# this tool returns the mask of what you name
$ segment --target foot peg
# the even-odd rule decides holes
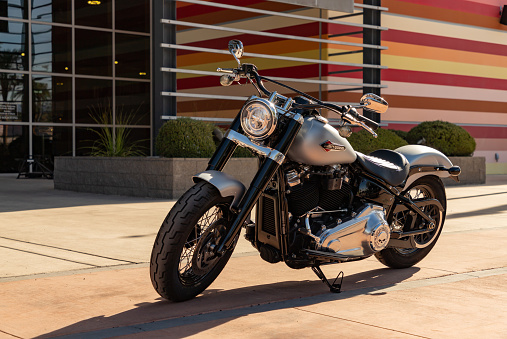
[[[342,272],[341,270],[335,279],[332,284],[329,281],[326,277],[323,272],[320,268],[320,266],[313,266],[312,269],[313,271],[321,280],[323,282],[327,285],[332,293],[341,293],[341,289],[344,276],[343,270]],[[338,278],[339,279],[340,279],[339,283],[337,283]]]

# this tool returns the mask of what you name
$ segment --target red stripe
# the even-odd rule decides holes
[[[502,79],[498,79],[477,77],[448,74],[427,72],[390,69],[388,69],[381,72],[382,81],[397,81],[411,83],[418,83],[465,87],[479,88],[492,89],[507,90],[507,80]]]
[[[318,65],[314,64],[309,65],[278,68],[267,70],[261,70],[260,73],[265,76],[282,77],[300,79],[307,78],[318,77]],[[178,79],[177,84],[178,90],[195,89],[200,88],[219,87],[219,78],[215,76],[204,76],[202,77],[195,77],[182,79]],[[246,80],[241,80],[243,84]],[[251,90],[254,90],[253,86]]]
[[[495,127],[475,126],[461,126],[465,129],[475,138],[503,138],[507,139],[507,128],[505,127]]]
[[[477,138],[481,138],[488,139],[492,138],[499,139],[507,139],[507,127],[480,126],[460,126],[469,132],[472,137]],[[404,124],[390,123],[384,128],[407,131],[418,125],[416,124]]]
[[[444,0],[402,0],[405,2],[417,4],[427,6],[464,12],[493,17],[498,17],[499,13],[499,6],[495,6],[491,5],[468,1]]]
[[[507,55],[507,45],[505,45],[468,40],[464,39],[454,38],[418,33],[416,33],[391,29],[382,33],[382,40],[417,45],[434,47],[457,50],[505,56]]]
[[[194,16],[213,13],[226,10],[222,8],[212,6],[196,5],[192,5],[179,8],[178,7],[177,14],[178,19],[186,18]],[[261,3],[266,1],[252,0],[241,0],[241,7],[247,7],[256,4]],[[231,5],[238,5],[236,0],[221,0],[220,3]]]
[[[189,46],[196,46],[206,48],[216,48],[221,46],[225,51],[229,40],[234,39],[238,39],[242,41],[245,47],[245,51],[247,52],[252,49],[252,46],[260,44],[270,43],[285,40],[287,39],[247,34],[240,34],[242,35],[231,36],[220,38],[198,41],[187,44]],[[319,32],[318,22],[280,28],[264,31],[267,32],[281,34],[297,35],[298,36],[307,37],[318,36]],[[178,56],[195,53],[197,52],[192,51],[178,50]],[[318,43],[315,43],[315,48],[318,48]],[[298,43],[295,39],[293,43]]]

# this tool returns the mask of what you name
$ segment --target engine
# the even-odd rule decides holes
[[[288,209],[291,215],[290,224],[290,230],[293,234],[293,246],[321,252],[329,252],[344,259],[353,259],[367,257],[385,248],[390,238],[390,228],[386,220],[384,208],[380,205],[369,203],[355,196],[353,185],[347,166],[336,165],[323,167],[307,166],[295,167],[286,171]]]

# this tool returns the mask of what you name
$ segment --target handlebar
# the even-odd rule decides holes
[[[358,125],[365,129],[375,137],[377,137],[375,130],[379,129],[379,124],[372,120],[359,114],[355,108],[350,106],[340,106],[329,103],[323,102],[287,85],[278,82],[259,75],[255,65],[245,63],[236,68],[217,68],[217,72],[221,72],[234,75],[226,85],[230,85],[234,81],[239,81],[240,78],[247,78],[256,88],[260,94],[263,93],[269,97],[272,93],[267,89],[265,87],[262,81],[263,79],[285,87],[298,93],[306,97],[317,104],[303,105],[303,106],[315,108],[319,107],[326,108],[341,114],[342,118],[350,123]],[[251,81],[255,79],[255,83]]]

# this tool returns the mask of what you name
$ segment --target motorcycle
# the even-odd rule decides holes
[[[270,263],[282,262],[294,269],[311,268],[332,292],[340,292],[343,272],[332,282],[322,273],[321,265],[359,260],[374,256],[383,264],[392,268],[406,268],[415,265],[431,251],[441,233],[446,213],[446,194],[441,178],[450,177],[457,181],[460,170],[441,152],[423,145],[407,145],[394,150],[377,150],[367,155],[354,151],[347,139],[355,125],[361,127],[376,137],[377,123],[358,113],[357,108],[383,114],[389,106],[384,99],[374,94],[365,94],[358,105],[341,106],[314,98],[287,85],[260,75],[255,65],[239,62],[244,50],[241,40],[231,40],[228,47],[238,64],[238,68],[222,69],[221,84],[227,86],[245,77],[258,92],[246,101],[218,146],[205,171],[193,176],[194,185],[177,202],[168,214],[157,235],[151,256],[150,273],[154,288],[162,297],[174,301],[188,300],[203,292],[218,276],[232,255],[241,231],[245,228],[245,238],[259,251],[261,258]],[[232,176],[221,172],[238,146],[245,147],[259,157],[259,168],[248,188]],[[319,112],[322,108],[340,115],[339,123],[335,129]],[[298,94],[292,98],[267,89],[264,82],[284,87]],[[255,205],[255,223],[250,217]]]

